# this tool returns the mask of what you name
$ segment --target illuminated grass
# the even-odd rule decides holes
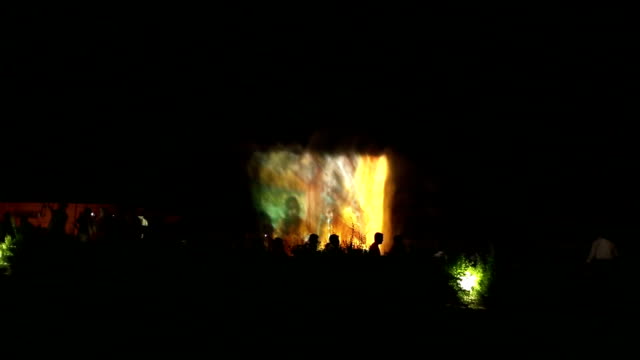
[[[482,307],[482,303],[488,292],[488,288],[490,283],[492,270],[492,259],[490,258],[485,261],[479,258],[474,262],[464,256],[459,256],[454,263],[450,265],[448,271],[452,277],[451,284],[456,291],[459,299],[464,305],[472,307]]]
[[[13,251],[15,247],[14,239],[10,236],[6,235],[3,243],[0,243],[0,267],[9,267],[10,263],[9,259],[13,255]]]

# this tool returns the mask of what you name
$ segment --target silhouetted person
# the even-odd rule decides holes
[[[10,212],[6,212],[3,217],[2,221],[0,224],[0,243],[4,242],[7,235],[14,239],[16,235],[12,216]]]
[[[315,234],[310,234],[307,244],[310,251],[316,252],[318,250],[319,242],[319,235]]]
[[[137,225],[137,229],[140,239],[149,238],[148,234],[149,226],[149,220],[145,217],[146,211],[143,209],[138,209],[136,214],[137,219],[136,223]],[[190,240],[197,237],[201,237],[201,225],[202,221],[197,221],[201,219],[195,218],[197,219],[192,219],[191,226],[187,230],[188,236]]]
[[[136,216],[135,209],[127,205],[122,205],[118,207],[118,213],[115,218],[116,231],[115,240],[121,243],[126,243],[130,245],[140,245],[139,243],[141,231],[141,220]]]
[[[105,211],[101,222],[102,224],[102,228],[104,232],[104,236],[106,240],[111,241],[115,240],[118,236],[119,230],[119,224],[120,220],[119,218],[119,214],[114,213]]]
[[[379,232],[376,232],[374,236],[374,240],[373,244],[369,247],[369,255],[374,256],[380,256],[381,252],[379,247],[383,242],[383,234]]]
[[[601,236],[600,235],[597,239],[592,242],[591,250],[589,255],[587,259],[587,263],[593,263],[604,262],[608,263],[616,258],[618,254],[617,249],[614,243],[607,239]]]
[[[59,203],[57,208],[55,209],[49,205],[48,207],[51,212],[51,218],[48,226],[49,234],[54,237],[63,237],[66,233],[66,224],[68,219],[67,210],[67,203]]]
[[[21,273],[26,268],[33,269],[38,266],[29,262],[33,257],[34,253],[38,250],[39,242],[38,243],[39,238],[34,225],[29,222],[27,215],[21,215],[19,224],[17,231],[21,236],[19,237],[20,243],[16,244],[16,247],[12,265]]]
[[[271,241],[271,254],[275,257],[285,257],[289,255],[286,252],[283,239],[279,237],[277,237]]]
[[[340,247],[340,240],[338,235],[337,234],[333,234],[329,236],[329,241],[325,246],[324,252],[327,254],[332,255],[337,255],[342,254],[342,250]]]
[[[404,255],[408,252],[407,251],[404,244],[404,238],[403,236],[398,234],[394,236],[392,245],[388,255],[393,256],[400,256]]]
[[[614,262],[618,255],[617,249],[614,243],[602,236],[600,236],[595,240],[593,241],[589,255],[587,259],[587,263],[592,265],[596,282],[598,286],[608,286],[610,281],[612,278],[612,273],[614,269]]]
[[[589,254],[586,261],[589,265],[591,269],[591,282],[592,299],[594,308],[609,308],[615,305],[618,293],[622,288],[616,286],[618,280],[615,273],[616,260],[618,253],[615,244],[603,236],[599,236],[592,244]]]
[[[98,240],[102,240],[106,235],[106,227],[109,220],[109,216],[108,212],[105,208],[101,208],[98,210],[98,214],[95,220],[95,238]]]
[[[86,242],[89,240],[93,218],[92,220],[92,211],[90,208],[86,208],[78,217],[76,221],[76,226],[78,230],[78,239],[82,242]]]
[[[315,255],[318,251],[319,241],[319,235],[315,234],[310,234],[307,242],[304,244],[297,247],[294,252],[294,255],[299,256],[311,256]]]
[[[35,232],[36,230],[34,225],[29,222],[28,218],[25,214],[20,217],[20,223],[19,230],[22,234],[23,240],[31,239],[35,236]]]
[[[240,241],[233,241],[233,240],[228,243],[229,249],[235,251],[239,254],[244,253],[251,255],[261,255],[266,253],[271,250],[272,243],[272,239],[265,234],[249,231],[244,234],[244,238]]]

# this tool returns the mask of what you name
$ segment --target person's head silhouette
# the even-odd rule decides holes
[[[383,243],[383,234],[379,232],[376,232],[374,236],[374,242],[379,245]]]
[[[319,235],[315,234],[310,234],[308,241],[310,247],[315,250],[318,248],[319,242]]]
[[[337,249],[338,247],[339,249],[340,243],[339,236],[336,234],[331,234],[329,238],[329,243]]]
[[[277,237],[272,241],[272,252],[276,255],[281,255],[286,254],[283,238]]]

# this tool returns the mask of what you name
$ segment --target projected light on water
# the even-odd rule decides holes
[[[362,248],[372,243],[375,232],[390,233],[390,228],[386,211],[388,199],[385,198],[385,187],[389,173],[387,156],[348,154],[341,155],[286,151],[256,152],[250,162],[250,173],[254,182],[252,190],[256,207],[262,212],[265,219],[273,229],[273,236],[283,237],[289,246],[301,244],[310,233],[318,233],[322,243],[326,243],[330,234],[334,233],[339,235],[342,243]]]

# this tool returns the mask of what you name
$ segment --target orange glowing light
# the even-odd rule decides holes
[[[372,243],[375,232],[391,233],[388,218],[386,186],[389,178],[389,166],[387,156],[349,154],[335,155],[306,152],[298,153],[282,150],[265,153],[256,153],[251,161],[250,170],[255,182],[253,189],[254,198],[257,206],[271,221],[270,225],[275,229],[273,236],[282,237],[291,246],[302,243],[310,233],[319,234],[322,244],[326,244],[331,233],[339,234],[342,245],[350,245],[357,248],[365,248]]]

